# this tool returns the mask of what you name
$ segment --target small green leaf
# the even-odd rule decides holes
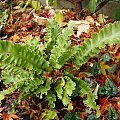
[[[41,6],[39,1],[32,0],[31,2],[31,6],[36,10],[40,10]]]
[[[97,0],[90,0],[89,5],[90,12],[93,13],[95,12],[97,2],[95,1]]]
[[[64,116],[64,120],[81,120],[81,119],[78,113],[76,112],[69,112]]]
[[[105,54],[101,56],[100,61],[108,61],[112,60],[112,58],[110,54],[108,53]]]
[[[118,114],[115,109],[111,106],[109,106],[108,111],[108,116],[109,120],[118,120]]]
[[[112,68],[107,69],[108,71],[109,72],[113,74],[114,73],[115,73],[117,66],[116,64],[113,64],[109,66]]]
[[[94,115],[96,114],[90,114],[87,119],[88,120],[97,120],[96,116]]]
[[[118,91],[116,86],[111,80],[107,78],[104,86],[100,87],[99,88],[98,93],[101,94],[108,96],[112,95],[110,96],[112,96],[116,95]]]
[[[93,65],[93,67],[89,66],[87,67],[88,71],[92,74],[101,74],[101,68],[98,62],[95,62]]]
[[[61,25],[64,19],[64,17],[62,11],[58,11],[55,15],[55,20],[59,23],[57,24]]]
[[[116,8],[115,17],[116,20],[120,20],[120,6]]]

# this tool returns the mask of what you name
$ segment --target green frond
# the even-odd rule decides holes
[[[29,50],[27,45],[15,44],[9,41],[5,41],[4,39],[4,41],[0,40],[0,63],[3,63],[7,65],[11,64],[12,65],[16,65],[29,70],[38,71],[36,70],[40,71],[41,70],[43,65],[47,63],[46,62],[45,59],[36,53],[31,51],[32,50]]]
[[[67,76],[62,77],[60,80],[57,81],[54,88],[56,93],[57,93],[58,98],[63,101],[63,104],[66,105],[68,110],[71,110],[73,108],[71,102],[71,98],[70,97],[72,94],[73,90],[75,90],[75,86],[76,86],[75,82],[73,82],[71,78]]]
[[[5,85],[10,84],[17,84],[17,82],[21,81],[25,81],[32,78],[33,76],[33,74],[29,71],[25,70],[20,67],[15,66],[11,66],[7,65],[9,66],[4,67],[4,70],[3,68],[2,66],[3,71],[2,69],[2,80]]]
[[[110,45],[111,44],[120,42],[120,22],[116,22],[108,24],[106,26],[97,33],[94,33],[91,37],[90,39],[85,40],[82,46],[79,46],[79,48],[78,52],[74,55],[74,60],[73,58],[74,63],[78,66],[80,66],[88,61],[90,57],[91,57],[97,53],[98,53],[100,49],[104,48],[106,44]]]
[[[63,104],[67,106],[67,110],[72,110],[73,108],[71,101],[71,99],[65,91],[63,94],[63,96],[62,100]]]
[[[4,96],[7,95],[11,93],[17,89],[17,85],[14,85],[10,87],[5,90],[1,91],[0,92],[0,103],[1,101],[2,100],[6,97]]]
[[[96,116],[99,117],[100,116],[100,112],[99,109],[100,109],[98,105],[97,106],[95,102],[96,98],[96,97],[92,91],[92,90],[86,82],[82,80],[79,80],[79,84],[81,88],[81,91],[80,92],[85,95],[87,95],[86,101],[85,99],[84,102],[87,106],[88,107],[95,109],[97,113]]]
[[[35,96],[36,95],[40,95],[40,98],[42,98],[42,95],[45,95],[43,94],[47,95],[49,90],[51,89],[51,85],[50,87],[52,80],[51,82],[51,78],[49,78],[44,81],[45,83],[45,85],[40,85],[39,88],[34,91]]]
[[[55,108],[55,104],[56,98],[55,94],[52,94],[54,93],[50,90],[49,90],[46,97],[46,101],[47,100],[50,102],[48,104],[51,109]]]
[[[71,103],[71,98],[70,97],[72,94],[73,90],[75,90],[75,86],[76,86],[75,82],[73,82],[71,78],[67,76],[64,76],[65,82],[64,91],[63,92],[63,96],[62,100],[64,105],[67,105],[67,109],[69,110],[73,109],[73,107]]]
[[[70,97],[72,94],[73,90],[75,90],[75,86],[76,86],[75,82],[73,82],[71,78],[67,76],[64,76],[65,82],[64,91],[66,91],[66,92]]]
[[[68,110],[71,110],[73,107],[71,103],[71,98],[77,88],[77,95],[81,94],[86,96],[86,99],[84,101],[87,107],[95,109],[97,117],[101,116],[100,115],[99,106],[97,106],[95,101],[96,97],[93,92],[93,91],[86,82],[80,79],[75,77],[69,72],[64,72],[60,78],[56,81],[53,81],[51,77],[45,78],[44,72],[49,71],[51,75],[53,69],[59,69],[67,62],[72,59],[76,66],[80,66],[88,61],[90,57],[99,52],[100,49],[104,48],[107,43],[109,45],[115,43],[120,42],[120,22],[116,22],[112,24],[107,25],[97,33],[93,34],[90,39],[85,40],[81,46],[71,46],[71,42],[70,37],[73,33],[73,25],[69,24],[65,29],[61,30],[54,19],[49,21],[49,24],[47,29],[47,33],[45,37],[45,43],[43,47],[40,47],[39,44],[40,40],[38,36],[28,42],[27,44],[21,44],[13,43],[9,41],[5,41],[0,40],[0,68],[2,68],[2,79],[3,83],[7,86],[6,90],[0,91],[0,100],[4,99],[5,95],[7,95],[18,89],[20,93],[18,100],[18,102],[29,96],[36,96],[42,99],[44,95],[46,99],[49,103],[50,110],[45,111],[43,115],[42,113],[44,119],[54,118],[58,114],[53,110],[55,107],[56,98],[61,100]]]
[[[72,31],[73,25],[69,24],[68,27],[63,29],[61,34],[58,36],[56,41],[56,45],[54,45],[52,51],[51,49],[51,54],[49,60],[49,61],[52,66],[52,67],[60,69],[64,63],[61,63],[60,65],[59,60],[59,59],[62,55],[63,57],[64,52],[65,54],[68,49],[69,49],[71,42],[69,39],[71,38],[69,38],[73,33],[73,29]],[[66,62],[66,60],[63,61]]]
[[[65,82],[63,78],[63,82],[61,79],[59,81],[58,79],[54,87],[55,92],[56,92],[59,99],[62,99],[63,91],[63,87]]]
[[[60,55],[59,61],[58,59],[59,64],[63,65],[69,60],[73,57],[75,57],[73,56],[77,53],[78,49],[76,46],[72,46],[74,47],[69,47],[62,55],[61,57]]]
[[[40,85],[43,85],[45,81],[45,78],[43,77],[39,77],[41,78],[33,76],[31,79],[21,81],[17,83],[17,86],[19,89],[20,94],[18,100],[15,101],[15,105],[16,104],[20,102],[24,99],[29,96],[34,97],[35,96],[39,96],[39,95],[42,91],[40,93],[36,94],[35,93],[36,90],[39,90]]]
[[[95,109],[97,113],[96,114],[97,118],[98,117],[100,116],[100,112],[98,104],[97,106],[95,100],[96,100],[96,96],[94,95],[93,91],[85,81],[80,79],[73,76],[72,75],[72,79],[77,85],[78,86],[80,87],[80,93],[83,95],[87,95],[86,100],[84,100],[84,104],[85,103],[87,107]]]
[[[40,77],[42,78],[33,78],[35,77],[32,78],[28,80],[27,79],[25,84],[23,84],[23,87],[22,85],[20,89],[21,93],[25,94],[29,93],[33,93],[34,91],[39,89],[39,86],[43,84],[44,82],[44,78]]]
[[[61,30],[58,25],[56,21],[54,20],[56,19],[50,19],[48,25],[47,29],[47,33],[45,37],[45,46],[43,46],[49,50],[51,50],[56,43],[58,35],[61,33]]]

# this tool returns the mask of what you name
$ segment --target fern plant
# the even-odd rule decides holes
[[[76,87],[80,87],[79,93],[86,95],[86,100],[83,102],[90,108],[96,109],[96,114],[98,118],[100,115],[99,106],[95,102],[96,97],[95,96],[92,89],[88,86],[86,82],[74,76],[69,73],[63,73],[59,78],[53,79],[52,74],[55,69],[61,69],[64,64],[72,60],[77,67],[78,67],[87,62],[94,54],[98,53],[100,49],[104,48],[106,44],[110,44],[120,42],[120,22],[114,22],[116,23],[106,25],[99,33],[94,33],[90,39],[84,41],[83,45],[79,46],[71,46],[71,42],[70,37],[73,33],[73,25],[69,24],[66,28],[62,29],[58,26],[56,21],[54,19],[50,19],[45,38],[45,43],[43,47],[39,47],[39,37],[36,37],[28,42],[27,44],[15,43],[8,41],[4,40],[0,40],[0,66],[2,69],[2,82],[6,85],[6,89],[0,92],[0,101],[4,99],[5,95],[9,94],[17,89],[20,93],[19,97],[17,102],[19,102],[27,97],[32,96],[30,97],[36,96],[41,99],[44,95],[48,103],[50,111],[49,110],[49,115],[42,116],[42,118],[47,120],[56,118],[56,114],[54,109],[56,100],[61,99],[65,107],[69,110],[73,109],[71,102],[71,96],[74,91]],[[50,76],[48,77],[44,76],[45,72],[49,72]]]

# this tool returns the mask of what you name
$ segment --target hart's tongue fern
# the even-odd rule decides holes
[[[52,77],[44,77],[45,72],[48,71],[51,73],[51,70],[55,69],[59,69],[66,63],[70,60],[78,67],[87,62],[94,54],[98,53],[100,49],[104,48],[107,43],[109,45],[115,43],[120,42],[120,22],[116,22],[112,24],[107,25],[97,33],[94,33],[90,39],[85,40],[82,46],[71,46],[71,42],[70,37],[73,33],[72,29],[73,25],[69,24],[68,27],[61,30],[53,18],[49,22],[45,39],[45,45],[39,49],[39,39],[35,37],[34,39],[30,40],[28,44],[16,44],[9,41],[5,41],[0,40],[0,66],[3,70],[2,71],[2,79],[4,84],[8,86],[6,90],[0,91],[0,100],[4,99],[5,95],[9,94],[17,89],[20,93],[19,98],[19,102],[23,99],[29,96],[40,96],[40,100],[45,94],[45,99],[49,101],[48,105],[49,105],[50,109],[49,114],[54,113],[56,98],[59,98],[68,109],[68,110],[72,109],[71,96],[76,87],[79,86],[81,90],[80,91],[81,93],[86,95],[87,99],[83,102],[90,108],[94,108],[97,112],[97,117],[101,116],[100,115],[99,108],[95,102],[95,96],[92,92],[92,90],[85,81],[79,79],[74,76],[69,76],[69,74],[65,75],[64,74],[57,80],[52,80]],[[53,119],[56,115],[56,112],[52,117]],[[46,51],[50,51],[47,53],[46,55]],[[46,116],[47,117],[50,115]]]

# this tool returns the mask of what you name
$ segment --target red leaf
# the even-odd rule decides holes
[[[100,111],[102,115],[105,111],[106,109],[107,111],[109,104],[110,106],[110,102],[108,102],[108,97],[104,98],[100,98],[99,102],[100,106]]]
[[[3,117],[3,120],[13,120],[14,117],[14,119],[18,119],[20,118],[16,115],[13,115],[16,113],[11,114],[3,113],[4,114],[0,114],[1,117]]]

